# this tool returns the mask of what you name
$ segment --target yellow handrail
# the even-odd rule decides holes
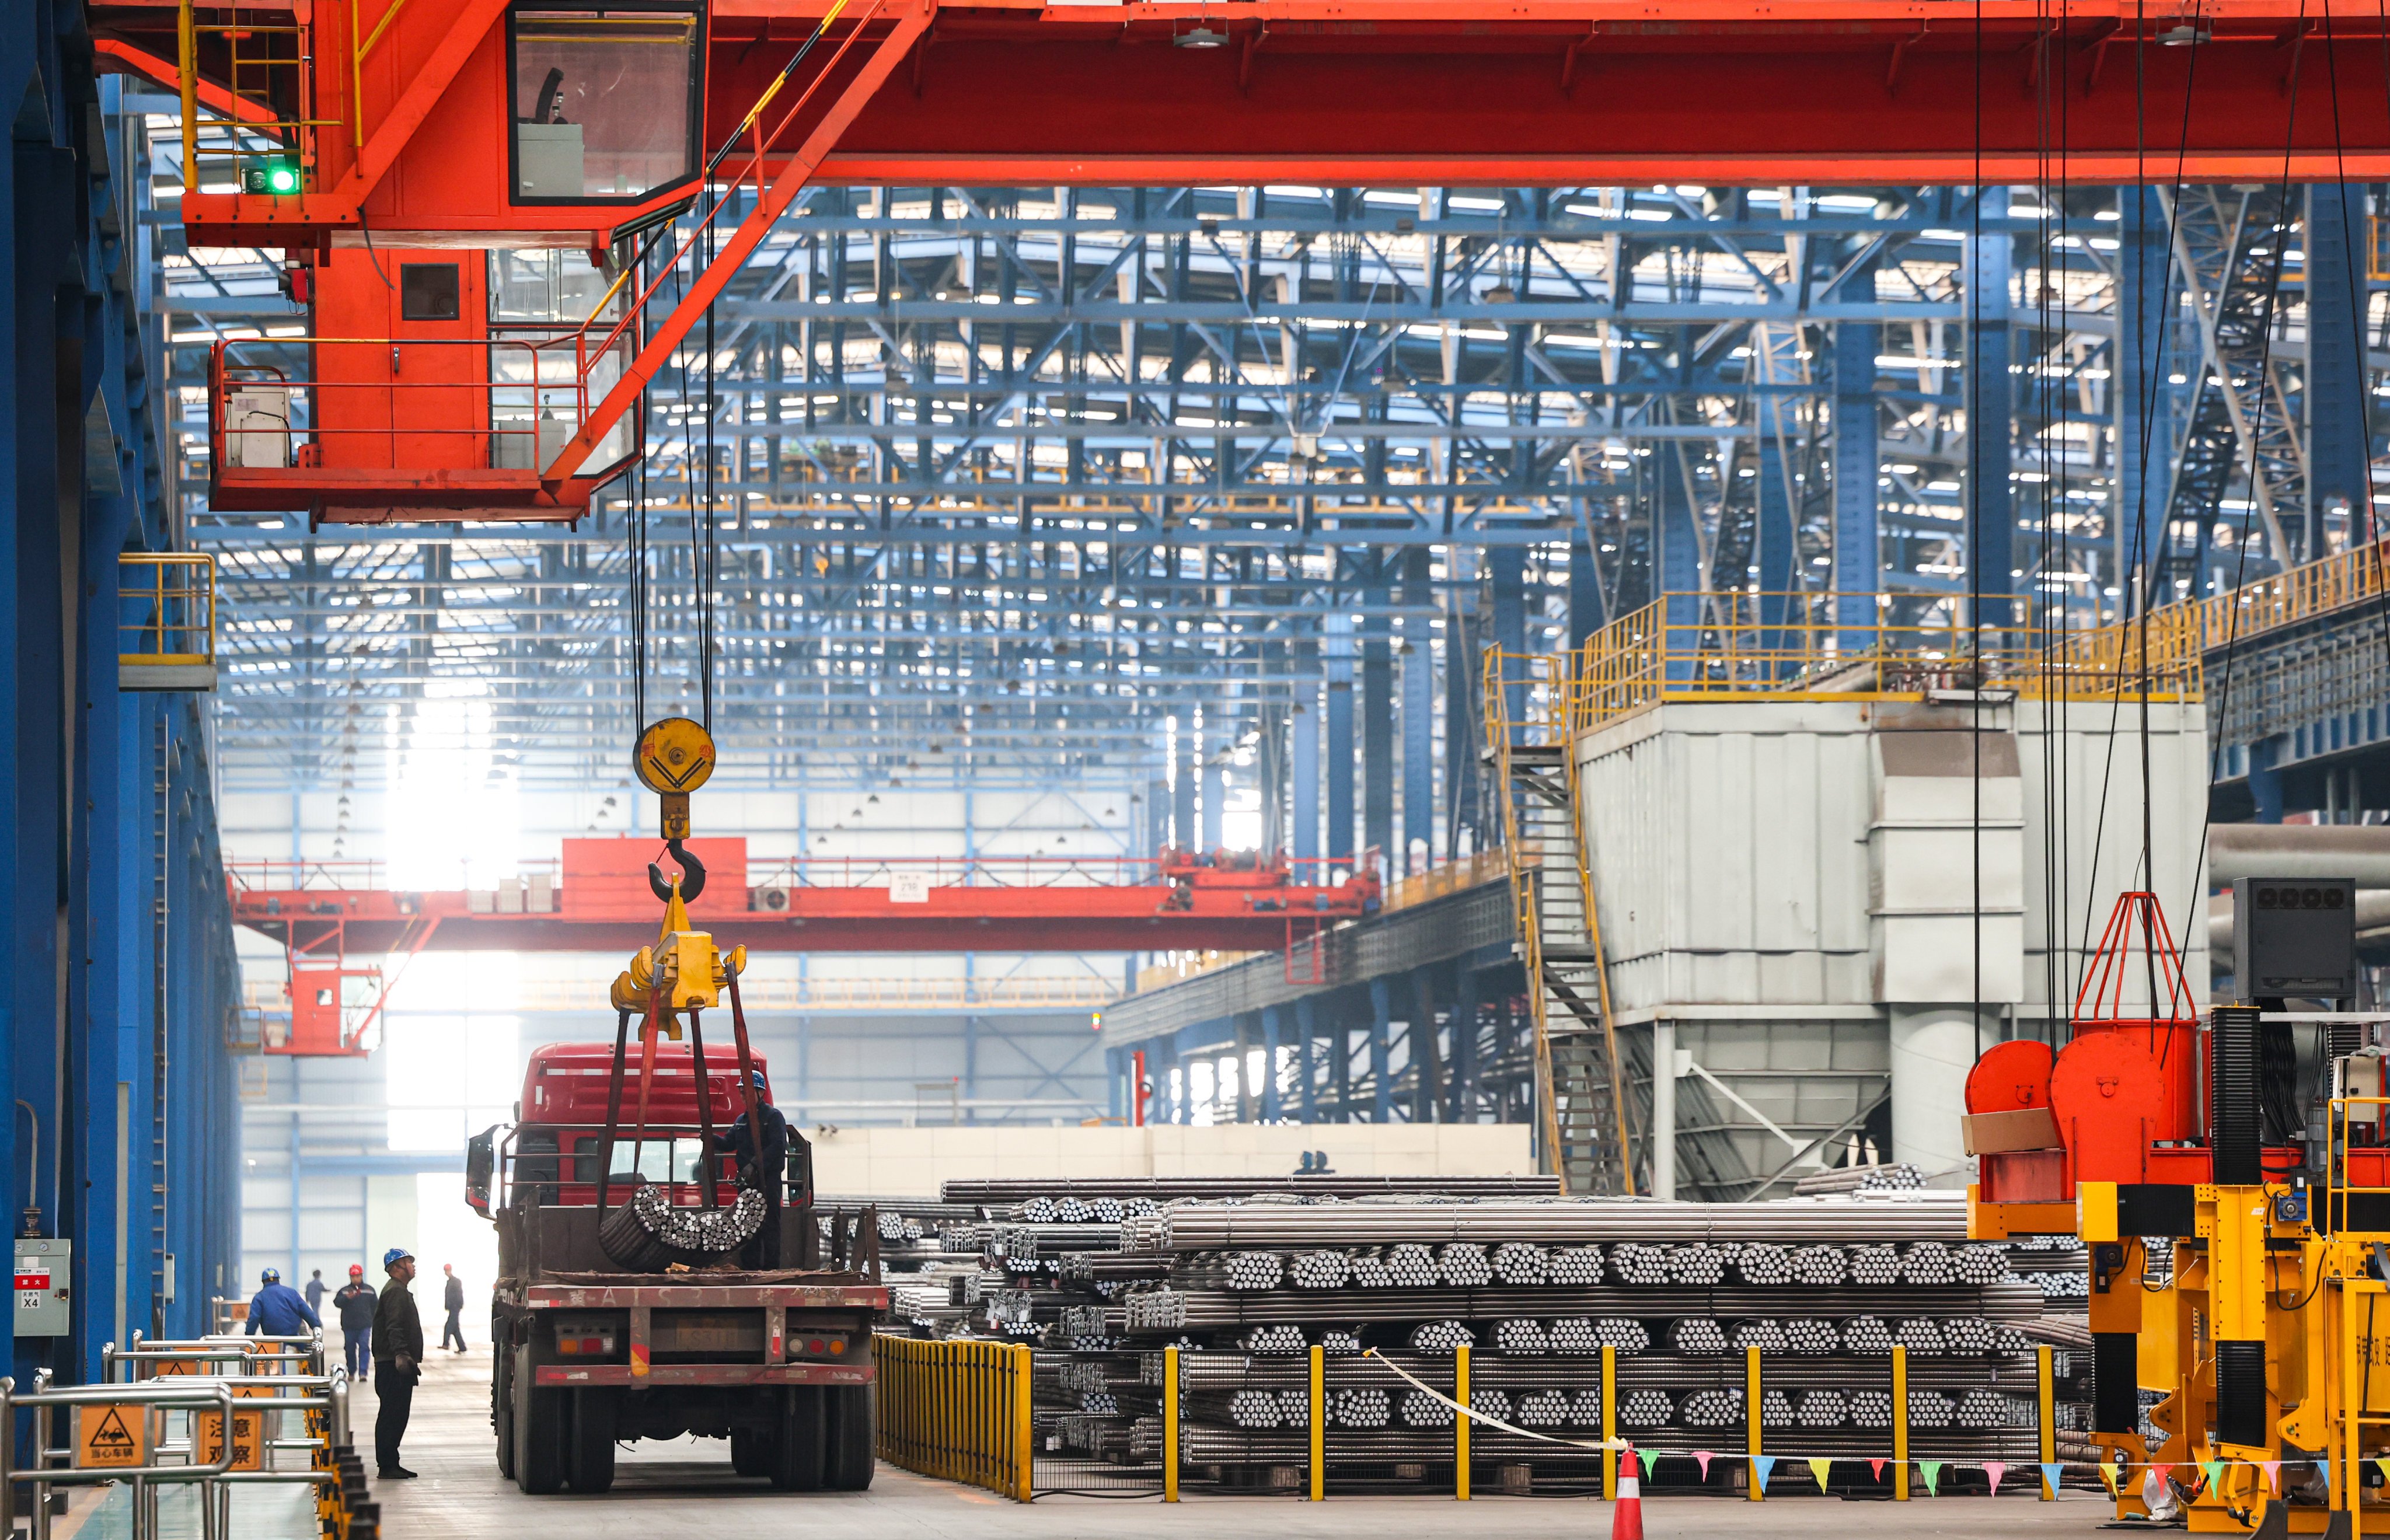
[[[1665,699],[1715,699],[1751,697],[1861,699],[1948,689],[2007,689],[2042,699],[2103,699],[2147,686],[2154,698],[2196,699],[2202,688],[2202,646],[2194,625],[2178,610],[2152,616],[2146,640],[2138,625],[2062,630],[2020,625],[1895,624],[1885,621],[1888,596],[1721,591],[1666,594],[1595,633],[1570,661],[1565,713],[1570,737]]]
[[[120,663],[128,666],[185,667],[214,664],[216,646],[215,563],[211,554],[181,552],[126,552],[119,556]],[[140,606],[139,613],[127,617],[127,606]]]

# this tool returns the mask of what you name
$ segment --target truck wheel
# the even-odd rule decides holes
[[[733,1429],[729,1437],[731,1460],[735,1473],[743,1477],[757,1477],[771,1474],[773,1431],[750,1429]]]
[[[833,1491],[864,1491],[870,1486],[876,1469],[871,1390],[867,1387],[831,1387],[824,1389],[825,1485]]]
[[[790,1386],[784,1390],[779,1419],[770,1435],[772,1443],[769,1474],[774,1487],[785,1491],[815,1491],[823,1486],[824,1460],[823,1390],[816,1386]]]
[[[595,1388],[573,1392],[567,1474],[571,1488],[576,1493],[593,1495],[608,1492],[614,1479],[619,1404],[617,1392]]]
[[[565,1444],[569,1407],[567,1392],[534,1385],[528,1346],[516,1349],[513,1369],[513,1417],[515,1438],[515,1481],[525,1495],[553,1495],[564,1487]]]
[[[511,1480],[515,1472],[515,1433],[511,1373],[512,1354],[506,1352],[494,1353],[492,1400],[492,1424],[495,1436],[496,1463],[502,1477]]]

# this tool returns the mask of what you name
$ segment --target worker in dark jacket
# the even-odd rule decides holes
[[[365,1280],[362,1264],[351,1264],[348,1283],[332,1298],[343,1336],[347,1372],[353,1380],[363,1376],[370,1361],[371,1330],[379,1299]]]
[[[465,1303],[465,1291],[461,1279],[455,1275],[453,1264],[443,1264],[444,1284],[443,1303],[445,1314],[442,1344],[446,1349],[454,1340],[454,1352],[462,1354],[467,1348],[461,1327],[461,1312]]]
[[[419,1316],[409,1288],[416,1273],[415,1259],[402,1247],[393,1247],[385,1253],[384,1265],[389,1280],[381,1290],[371,1328],[375,1390],[379,1404],[375,1435],[378,1473],[381,1479],[413,1479],[416,1474],[400,1465],[400,1447],[411,1413],[411,1402],[424,1354],[424,1338]]]
[[[790,1138],[786,1116],[767,1100],[767,1084],[761,1071],[752,1074],[763,1132],[758,1141],[743,1110],[720,1140],[720,1147],[736,1158],[740,1183],[757,1187],[765,1200],[765,1219],[757,1237],[743,1249],[742,1264],[750,1268],[777,1269],[781,1264],[781,1211]]]
[[[281,1283],[278,1268],[266,1267],[261,1275],[262,1287],[251,1303],[246,1330],[247,1334],[277,1337],[296,1337],[303,1335],[307,1328],[320,1328],[320,1319],[299,1292]]]

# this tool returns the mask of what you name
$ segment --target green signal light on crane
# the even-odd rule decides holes
[[[251,195],[288,196],[299,193],[301,186],[300,170],[295,160],[277,158],[253,162],[243,167],[243,191]]]

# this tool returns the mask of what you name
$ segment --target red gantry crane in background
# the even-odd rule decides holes
[[[1160,857],[793,858],[751,863],[745,838],[690,838],[681,846],[705,879],[687,908],[697,920],[731,927],[750,952],[1288,951],[1317,954],[1304,944],[1329,926],[1376,912],[1381,897],[1377,852],[1334,863],[1301,874],[1285,855],[1168,851]],[[228,862],[233,918],[287,948],[291,1016],[289,1036],[272,1051],[314,1055],[364,1052],[363,1040],[388,991],[381,968],[353,965],[352,953],[407,959],[423,951],[634,951],[653,930],[649,862],[675,865],[651,839],[565,839],[559,863],[533,867],[488,890],[399,891],[389,884],[379,862]]]
[[[1047,6],[1029,0],[648,0],[562,6],[530,0],[362,0],[354,5],[95,0],[90,8],[108,65],[157,77],[184,95],[186,162],[201,166],[180,205],[191,245],[280,248],[315,320],[308,379],[220,344],[212,366],[212,504],[222,510],[306,510],[318,521],[572,520],[639,454],[637,399],[809,181],[913,185],[1265,183],[1524,186],[1691,179],[1709,184],[2027,182],[2059,171],[2072,182],[2380,179],[2390,174],[2390,122],[2380,110],[2338,109],[2331,79],[2379,83],[2385,23],[2378,12],[2328,17],[2293,0],[2088,0],[2055,13],[2037,1],[1776,0],[1315,0]],[[561,253],[591,273],[493,305],[491,250]],[[199,154],[201,109],[243,124],[227,191]],[[675,234],[674,217],[701,199],[700,234]]]

